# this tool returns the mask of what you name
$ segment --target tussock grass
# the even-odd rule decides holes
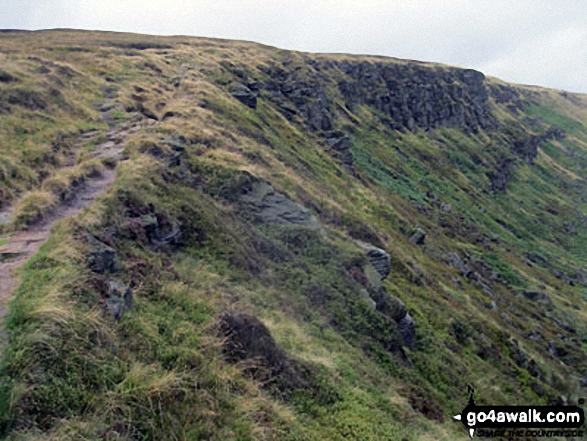
[[[27,193],[20,199],[13,214],[12,220],[14,227],[25,227],[31,224],[39,221],[45,217],[52,209],[56,207],[58,200],[57,196],[52,192],[40,190],[35,190]]]

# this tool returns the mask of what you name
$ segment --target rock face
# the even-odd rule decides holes
[[[378,310],[395,321],[400,337],[402,345],[411,349],[414,348],[416,336],[416,328],[414,320],[408,312],[404,303],[396,297],[382,290],[376,300]]]
[[[370,264],[373,266],[379,275],[381,280],[384,280],[389,274],[391,270],[391,259],[389,254],[383,250],[379,248],[373,246],[369,246],[365,248],[365,252]]]
[[[300,115],[305,121],[309,131],[331,131],[333,126],[334,115],[323,83],[315,78],[310,79],[306,78],[297,71],[287,70],[276,65],[270,67],[260,65],[258,69],[270,77],[261,87],[268,92],[270,99],[287,119],[291,120],[296,115]]]
[[[480,129],[492,130],[496,125],[495,119],[491,114],[488,101],[489,95],[483,74],[470,69],[436,68],[425,67],[412,64],[401,64],[343,61],[320,61],[307,59],[307,69],[285,69],[278,65],[257,67],[270,78],[262,86],[287,119],[291,119],[298,114],[305,118],[309,131],[331,131],[336,113],[326,91],[326,83],[330,81],[326,76],[341,78],[337,85],[338,91],[344,98],[346,108],[352,112],[360,105],[369,105],[387,116],[385,123],[392,128],[400,130],[431,129],[442,127],[455,127],[476,131]]]
[[[549,130],[544,133],[536,135],[531,135],[525,134],[514,141],[512,147],[512,151],[524,161],[529,164],[533,164],[538,152],[538,149],[542,144],[551,140],[561,140],[565,138],[565,133],[559,129],[555,128]]]
[[[342,61],[331,65],[345,73],[348,79],[339,82],[338,87],[345,100],[346,107],[352,111],[359,105],[365,104],[373,107],[388,117],[387,124],[394,129],[420,129],[427,130],[443,127],[458,127],[476,131],[480,129],[494,129],[496,122],[490,111],[488,100],[489,96],[485,83],[485,78],[482,73],[469,69],[460,69],[432,68],[415,65]]]
[[[283,194],[277,191],[269,184],[262,181],[256,181],[247,189],[243,189],[244,192],[239,199],[242,209],[257,222],[262,223],[285,225],[299,225],[314,228],[321,228],[317,219],[304,207],[293,201]]]
[[[251,108],[256,110],[257,104],[257,97],[258,93],[252,90],[247,86],[241,83],[234,83],[230,90],[231,95],[242,103]]]

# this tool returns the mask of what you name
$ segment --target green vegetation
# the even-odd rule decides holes
[[[401,61],[339,55],[309,56],[242,42],[59,31],[0,35],[0,42],[9,52],[4,70],[18,80],[0,83],[0,119],[0,198],[2,205],[15,204],[12,229],[25,228],[68,201],[85,182],[116,164],[113,159],[92,159],[113,126],[126,131],[125,161],[118,163],[116,181],[108,193],[80,215],[57,223],[49,240],[24,267],[4,325],[11,336],[4,350],[0,393],[0,430],[10,440],[198,440],[310,440],[467,439],[467,434],[450,417],[466,405],[468,384],[475,386],[478,401],[489,404],[544,403],[566,397],[573,402],[584,395],[587,330],[585,323],[587,241],[584,158],[587,153],[587,101],[581,96],[564,97],[553,91],[515,87],[528,107],[526,115],[491,101],[487,104],[497,119],[495,129],[473,130],[455,125],[427,130],[393,130],[373,104],[348,108],[336,84],[350,78],[337,67],[317,69],[308,61],[408,64]],[[227,355],[226,344],[232,335],[221,332],[223,315],[240,313],[260,319],[275,342],[260,357],[235,361]],[[264,204],[287,200],[290,218],[298,203],[308,210],[308,222],[267,221],[261,204],[245,199],[259,182],[269,182],[276,192]],[[328,129],[309,129],[307,103],[315,103],[316,77],[335,114]],[[530,161],[513,150],[520,138],[546,133],[555,126],[566,134],[540,143]],[[364,253],[365,242],[390,253],[391,274],[382,281]],[[403,308],[414,318],[416,335],[413,346],[404,344],[395,317]],[[238,82],[254,88],[261,83],[255,109],[234,98],[231,88]],[[272,66],[288,72],[280,82],[303,91],[270,90]],[[353,169],[343,166],[344,153],[332,151],[341,134],[347,135]],[[422,244],[409,239],[420,228],[427,234]],[[364,300],[371,295],[379,309]]]

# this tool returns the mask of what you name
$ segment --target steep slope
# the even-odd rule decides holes
[[[66,31],[0,33],[0,191],[3,229],[0,246],[64,209],[105,169],[116,167],[117,176],[107,193],[78,215],[57,222],[47,243],[25,265],[4,325],[10,334],[2,367],[2,432],[10,439],[357,439],[464,439],[468,435],[451,419],[467,402],[467,384],[476,388],[478,402],[496,404],[576,402],[587,386],[586,328],[587,200],[585,196],[587,156],[587,101],[580,95],[503,83],[473,70],[376,57],[295,53],[249,43],[194,38]],[[0,262],[16,257],[0,249]]]

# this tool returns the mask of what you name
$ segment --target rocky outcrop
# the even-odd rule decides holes
[[[416,331],[415,322],[408,312],[402,319],[397,322],[397,328],[401,338],[402,344],[410,349],[414,348],[416,340]]]
[[[369,262],[379,275],[381,280],[384,280],[389,274],[391,270],[391,259],[389,254],[385,251],[379,248],[370,245],[365,247],[365,253],[369,261]]]
[[[120,321],[126,312],[127,312],[132,308],[133,302],[133,295],[131,289],[126,285],[120,282],[114,281],[107,281],[106,300],[106,308],[112,315],[115,320]]]
[[[482,73],[469,69],[436,68],[413,64],[357,62],[344,61],[331,63],[331,68],[337,68],[346,74],[347,79],[340,81],[338,87],[345,101],[346,107],[352,111],[359,105],[367,105],[373,107],[387,116],[386,122],[391,128],[412,130],[417,129],[429,130],[441,127],[456,127],[476,131],[480,129],[490,130],[496,127],[495,119],[491,114],[488,101],[489,96],[485,83],[485,78]]]
[[[351,175],[355,175],[354,157],[351,148],[350,138],[341,132],[334,131],[332,132],[326,132],[324,135],[327,139],[326,143],[327,149],[332,156],[338,160],[339,160],[343,168],[348,171]]]
[[[261,87],[268,92],[270,99],[288,120],[292,120],[295,115],[300,115],[305,121],[309,131],[329,131],[333,129],[334,113],[323,83],[317,78],[309,79],[297,70],[285,69],[276,65],[271,67],[259,66],[259,70],[266,74],[269,78]]]
[[[552,303],[552,300],[548,294],[538,291],[527,290],[523,290],[522,295],[527,299],[536,302],[541,302]]]
[[[248,187],[241,189],[242,192],[239,198],[239,208],[246,216],[252,218],[253,222],[283,225],[297,225],[314,228],[321,228],[319,222],[306,208],[290,199],[282,193],[278,192],[269,184],[259,180],[250,183]]]
[[[563,140],[566,134],[561,130],[557,128],[552,128],[543,133],[535,135],[525,134],[514,141],[512,145],[512,151],[524,161],[529,164],[533,164],[538,152],[538,149],[542,144],[551,140]]]
[[[94,272],[99,274],[112,273],[117,272],[119,269],[116,257],[116,253],[114,249],[103,243],[95,239],[91,240],[91,248],[86,257],[86,263],[89,269]]]
[[[454,252],[447,254],[446,261],[451,267],[459,269],[461,273],[465,278],[469,278],[472,276],[473,272],[469,266],[468,266],[464,260],[462,260],[458,254]]]
[[[418,228],[411,236],[409,240],[411,244],[418,245],[423,245],[425,241],[426,235],[426,234],[422,229]]]
[[[489,84],[489,93],[496,103],[497,104],[506,104],[509,110],[516,113],[525,109],[528,103],[522,96],[517,89],[505,85],[497,84]]]
[[[514,159],[510,158],[506,158],[501,162],[492,170],[486,174],[490,181],[490,186],[489,191],[496,192],[505,193],[507,189],[507,185],[511,178],[513,168],[514,164]]]
[[[258,92],[254,91],[248,86],[241,83],[234,83],[230,90],[231,95],[239,101],[252,109],[256,109],[257,105],[257,100]]]

